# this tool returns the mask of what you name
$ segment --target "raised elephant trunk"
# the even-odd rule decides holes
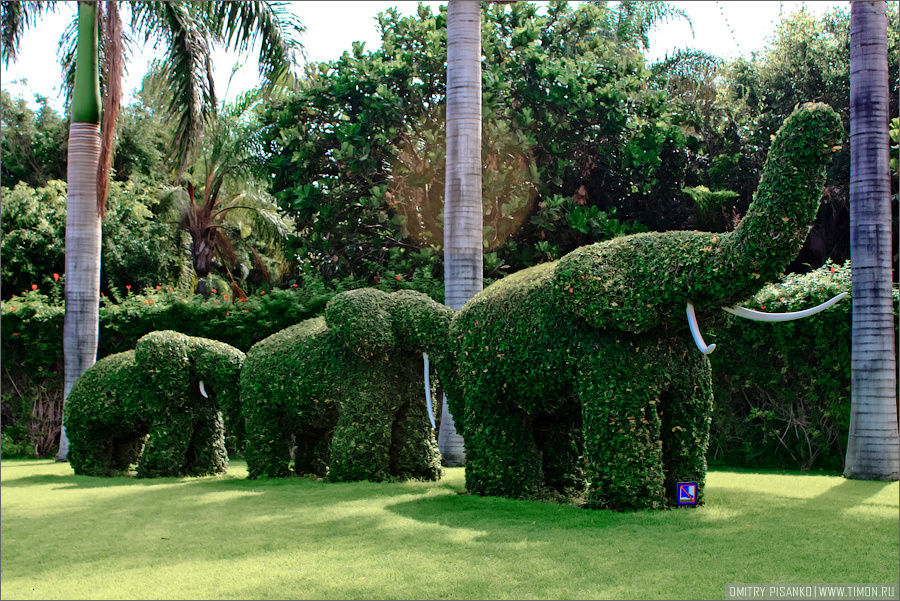
[[[709,269],[726,274],[726,284],[735,289],[730,296],[735,301],[742,300],[759,290],[765,282],[775,279],[796,256],[803,244],[816,217],[825,180],[826,169],[835,151],[839,150],[842,130],[839,116],[825,104],[808,104],[793,113],[780,128],[769,151],[760,182],[748,211],[734,231],[722,236],[722,253],[719,261],[713,261]],[[696,289],[698,297],[704,292]]]
[[[840,118],[825,104],[808,104],[795,111],[780,128],[772,144],[759,186],[747,214],[735,230],[724,234],[690,231],[639,234],[615,239],[577,249],[559,261],[554,277],[554,285],[564,306],[598,328],[613,327],[630,332],[644,332],[667,320],[683,328],[685,307],[689,301],[700,311],[728,307],[750,296],[776,277],[797,254],[815,218],[825,177],[825,168],[839,146],[841,134]]]

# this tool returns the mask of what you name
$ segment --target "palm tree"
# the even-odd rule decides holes
[[[216,256],[227,272],[234,293],[239,296],[245,295],[233,275],[240,262],[234,246],[240,244],[245,247],[252,260],[268,279],[270,273],[261,255],[252,242],[263,245],[267,254],[280,255],[282,241],[294,228],[282,215],[276,203],[265,191],[264,174],[265,166],[259,158],[259,131],[253,110],[264,96],[255,92],[241,96],[235,103],[225,106],[203,135],[203,156],[187,175],[186,186],[172,190],[180,207],[179,227],[191,237],[190,252],[193,268],[198,280],[198,292],[207,296],[206,279],[212,268]],[[191,179],[202,179],[200,198]]]
[[[851,419],[844,474],[848,478],[897,480],[900,472],[900,440],[898,436],[891,261],[891,217],[888,124],[887,20],[885,2],[853,1],[851,5],[850,48],[850,143],[851,165],[850,188],[852,289]]]
[[[122,35],[116,2],[99,3],[79,1],[74,51],[66,53],[67,82],[73,82],[69,147],[66,252],[66,310],[64,322],[65,397],[78,377],[95,361],[99,326],[99,280],[101,220],[105,207],[107,172],[112,155],[122,67]],[[180,169],[187,165],[204,124],[215,111],[215,96],[211,75],[210,40],[243,50],[260,41],[260,73],[270,82],[288,79],[302,27],[280,2],[187,2],[130,2],[132,29],[148,43],[152,40],[166,48],[166,89],[170,116],[177,122],[173,147]],[[15,50],[25,28],[35,22],[42,11],[55,6],[51,3],[3,1],[0,21],[5,39],[1,48],[5,62],[15,57]],[[100,68],[102,50],[105,91],[104,131],[101,139]],[[63,424],[58,460],[65,460],[69,446]],[[97,33],[101,22],[103,35]]]
[[[454,310],[460,309],[465,302],[483,288],[481,117],[482,102],[481,81],[481,20],[480,2],[472,0],[450,0],[448,5],[447,32],[446,173],[444,212],[444,255],[445,303]],[[452,416],[444,398],[439,436],[439,447],[446,465],[462,465],[465,457],[462,438],[456,432]]]

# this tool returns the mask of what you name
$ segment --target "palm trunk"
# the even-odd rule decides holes
[[[65,292],[65,309],[63,343],[65,366],[64,394],[66,398],[78,377],[95,362],[99,327],[99,300],[101,225],[97,202],[97,171],[100,154],[100,107],[96,7],[93,2],[79,2],[78,45],[69,142],[67,175],[68,185],[66,229]],[[68,453],[68,441],[63,423],[57,460],[65,461]]]
[[[446,168],[444,231],[445,303],[455,311],[483,288],[482,196],[481,187],[481,68],[480,3],[472,0],[450,0],[448,7],[447,49]],[[439,447],[446,465],[462,465],[466,459],[462,439],[457,433],[445,399],[443,403]]]
[[[891,228],[888,132],[887,18],[885,2],[853,1],[851,5],[850,62],[851,175],[850,181],[852,289],[851,418],[844,474],[848,478],[897,480],[900,472],[900,441],[898,435],[893,315],[891,287]]]

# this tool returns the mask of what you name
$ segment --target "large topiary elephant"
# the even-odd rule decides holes
[[[422,352],[430,353],[440,369],[444,356],[452,310],[417,292],[401,291],[389,294],[373,289],[359,289],[338,294],[327,305],[324,318],[310,319],[264,339],[250,349],[241,375],[241,399],[247,442],[245,452],[250,476],[281,477],[289,474],[290,450],[293,446],[295,473],[325,476],[334,481],[381,480],[391,477],[437,479],[441,473],[440,459],[426,404]]]
[[[729,308],[773,280],[797,254],[815,217],[824,180],[825,168],[842,137],[839,117],[826,105],[805,105],[788,118],[773,141],[753,203],[735,231],[725,234],[685,231],[637,234],[579,248],[556,262],[524,270],[489,286],[467,303],[453,319],[450,334],[456,348],[457,377],[447,397],[465,441],[467,461],[466,484],[470,493],[528,498],[548,489],[587,493],[588,507],[621,509],[654,508],[675,504],[676,482],[697,482],[702,496],[712,401],[710,365],[706,354],[714,348],[703,343],[694,314],[709,318],[714,309]]]
[[[70,442],[68,459],[76,474],[95,475],[112,475],[123,471],[136,461],[138,477],[201,475],[225,472],[228,462],[224,441],[223,413],[235,414],[239,397],[239,374],[244,358],[241,351],[221,342],[188,336],[172,331],[156,331],[141,337],[133,350],[108,356],[98,361],[77,380],[65,403],[65,422]]]

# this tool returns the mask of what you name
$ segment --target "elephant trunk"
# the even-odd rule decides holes
[[[841,122],[836,113],[825,104],[810,104],[797,109],[783,124],[773,142],[764,167],[761,181],[747,214],[735,230],[726,234],[690,231],[655,232],[618,238],[577,249],[560,260],[552,276],[552,284],[563,306],[596,328],[613,327],[632,332],[644,332],[670,317],[683,326],[686,301],[691,301],[701,310],[730,306],[750,296],[776,277],[797,254],[815,218],[825,178],[825,168],[841,140]]]
[[[719,261],[712,264],[712,270],[724,274],[733,290],[730,301],[736,302],[753,294],[766,283],[775,279],[798,254],[816,217],[825,180],[826,169],[834,152],[840,148],[842,129],[839,117],[829,106],[822,104],[808,104],[795,111],[784,123],[776,135],[768,154],[760,182],[748,211],[734,231],[722,237],[722,250]],[[730,300],[718,295],[719,304]]]

